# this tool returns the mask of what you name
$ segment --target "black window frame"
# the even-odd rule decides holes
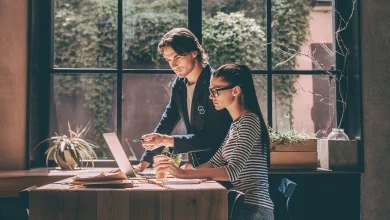
[[[57,74],[112,73],[117,74],[117,135],[121,138],[122,122],[122,74],[173,74],[173,70],[167,69],[123,69],[122,60],[123,0],[118,0],[117,59],[117,69],[75,68],[54,68],[53,61],[53,42],[54,0],[29,0],[28,49],[28,77],[26,146],[28,154],[26,158],[30,168],[45,166],[44,153],[45,149],[39,147],[36,151],[32,149],[35,145],[49,136],[50,120],[50,76]],[[360,55],[360,37],[359,32],[360,16],[360,1],[356,0],[355,11],[348,28],[344,32],[340,33],[346,45],[350,50],[350,61],[346,71],[350,74],[348,80],[343,80],[340,86],[344,95],[346,91],[360,94],[358,99],[347,99],[347,107],[341,127],[344,127],[349,137],[359,137],[363,140],[362,121]],[[272,47],[271,14],[272,0],[266,0],[266,17],[267,61],[266,70],[253,70],[252,73],[267,76],[267,121],[272,127],[272,76],[277,75],[326,75],[322,70],[272,70]],[[192,31],[202,43],[202,0],[188,0],[188,29]],[[339,12],[342,17],[349,16],[353,6],[352,1],[335,0],[334,4],[335,10]],[[339,124],[343,106],[338,101],[336,105],[337,115],[337,124]],[[336,66],[343,65],[344,58],[336,53]],[[340,71],[328,71],[335,76],[340,77]],[[335,19],[334,28],[339,25],[339,20]],[[339,94],[339,85],[336,85],[336,93]],[[317,4],[319,1],[311,0],[312,4]]]

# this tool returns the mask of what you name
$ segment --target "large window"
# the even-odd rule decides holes
[[[51,10],[50,85],[50,134],[67,132],[67,122],[72,126],[91,125],[86,137],[102,147],[96,151],[100,159],[112,159],[102,136],[106,132],[117,132],[126,151],[131,160],[139,160],[144,150],[139,143],[133,143],[132,140],[154,130],[168,102],[171,84],[175,77],[167,64],[157,52],[157,44],[165,33],[175,27],[187,27],[198,37],[210,59],[210,64],[214,69],[225,63],[236,63],[247,64],[253,71],[259,102],[264,116],[273,128],[279,130],[293,129],[315,133],[320,130],[330,131],[337,123],[338,82],[333,78],[343,66],[336,66],[336,49],[337,43],[334,1],[296,0],[155,0],[52,0]],[[176,128],[175,134],[182,134],[186,132],[184,126],[181,122]]]

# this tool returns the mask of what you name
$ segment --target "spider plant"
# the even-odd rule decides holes
[[[164,147],[163,152],[162,150],[162,155],[166,155],[167,156],[173,160],[177,166],[179,166],[182,158],[182,155],[180,154],[172,154],[169,148],[170,147]]]
[[[39,143],[34,149],[35,149],[43,143],[48,141],[50,147],[45,151],[46,157],[46,164],[48,167],[48,161],[51,154],[53,154],[56,164],[60,166],[62,169],[71,170],[75,169],[78,166],[80,169],[83,165],[83,159],[90,159],[92,163],[92,166],[94,166],[93,158],[97,157],[93,149],[98,147],[97,145],[88,140],[83,139],[82,136],[86,131],[89,127],[89,122],[82,130],[82,127],[76,127],[76,131],[72,130],[70,125],[68,121],[69,134],[69,138],[67,135],[59,135],[55,133],[56,135],[46,139]],[[86,165],[88,167],[88,161]]]
[[[298,142],[299,143],[301,143],[306,140],[311,139],[316,139],[315,134],[312,133],[300,132],[293,129],[288,130],[280,132],[273,129],[269,126],[268,129],[271,142],[272,143],[280,144],[282,145],[286,145]]]

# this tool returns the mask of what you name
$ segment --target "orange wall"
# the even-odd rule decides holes
[[[27,0],[1,0],[0,3],[0,68],[0,157],[0,169],[24,169],[26,166],[25,162],[26,152],[26,99],[27,65],[27,49],[28,7]]]

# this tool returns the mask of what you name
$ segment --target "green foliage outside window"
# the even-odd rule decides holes
[[[110,0],[86,0],[82,1],[70,0],[66,1],[58,0],[55,5],[54,36],[54,59],[55,67],[66,68],[116,68],[117,46],[117,2]],[[203,42],[205,50],[209,55],[211,65],[215,68],[225,63],[231,62],[247,64],[253,69],[266,69],[266,53],[265,14],[257,15],[253,9],[266,5],[260,1],[246,0],[236,4],[228,4],[223,1],[218,1],[209,8],[205,8],[203,24]],[[157,52],[157,45],[162,36],[169,30],[175,27],[186,27],[187,20],[183,4],[184,0],[164,0],[150,1],[133,1],[135,5],[124,4],[123,19],[123,62],[126,68],[167,68],[166,64]],[[71,95],[81,91],[84,96],[86,106],[94,112],[93,128],[95,141],[102,147],[105,143],[102,137],[102,133],[109,131],[108,120],[112,110],[112,105],[116,88],[116,79],[115,74],[96,74],[91,77],[81,77],[81,81],[76,82],[70,77],[64,77],[60,78],[58,91],[60,96]],[[274,0],[272,9],[273,19],[272,27],[273,31],[273,44],[283,50],[299,49],[305,41],[308,34],[308,18],[310,9],[306,0]],[[291,111],[292,95],[296,92],[294,82],[298,76],[288,75],[279,77],[273,82],[277,98],[281,99],[283,104]],[[296,68],[296,60],[273,48],[273,64],[288,60],[277,69],[291,70]],[[265,89],[266,82],[259,80],[256,85]]]
[[[55,6],[54,35],[54,63],[55,67],[64,68],[116,68],[117,46],[116,40],[117,36],[117,6],[116,1],[87,0],[83,1],[69,0],[68,1],[58,0]]]
[[[168,67],[160,54],[158,53],[157,46],[160,40],[167,31],[176,27],[186,27],[186,18],[183,14],[175,13],[157,13],[145,12],[143,13],[134,13],[126,17],[125,25],[123,26],[124,36],[124,59],[127,64],[125,68],[148,68],[152,69],[157,68],[162,68],[167,69]]]
[[[243,13],[233,13],[229,14],[219,13],[215,16],[204,20],[203,25],[203,43],[205,50],[209,56],[212,65],[218,67],[228,62],[245,64],[249,66],[253,69],[265,69],[266,63],[265,50],[266,52],[266,36],[260,25],[254,19],[246,18]]]

